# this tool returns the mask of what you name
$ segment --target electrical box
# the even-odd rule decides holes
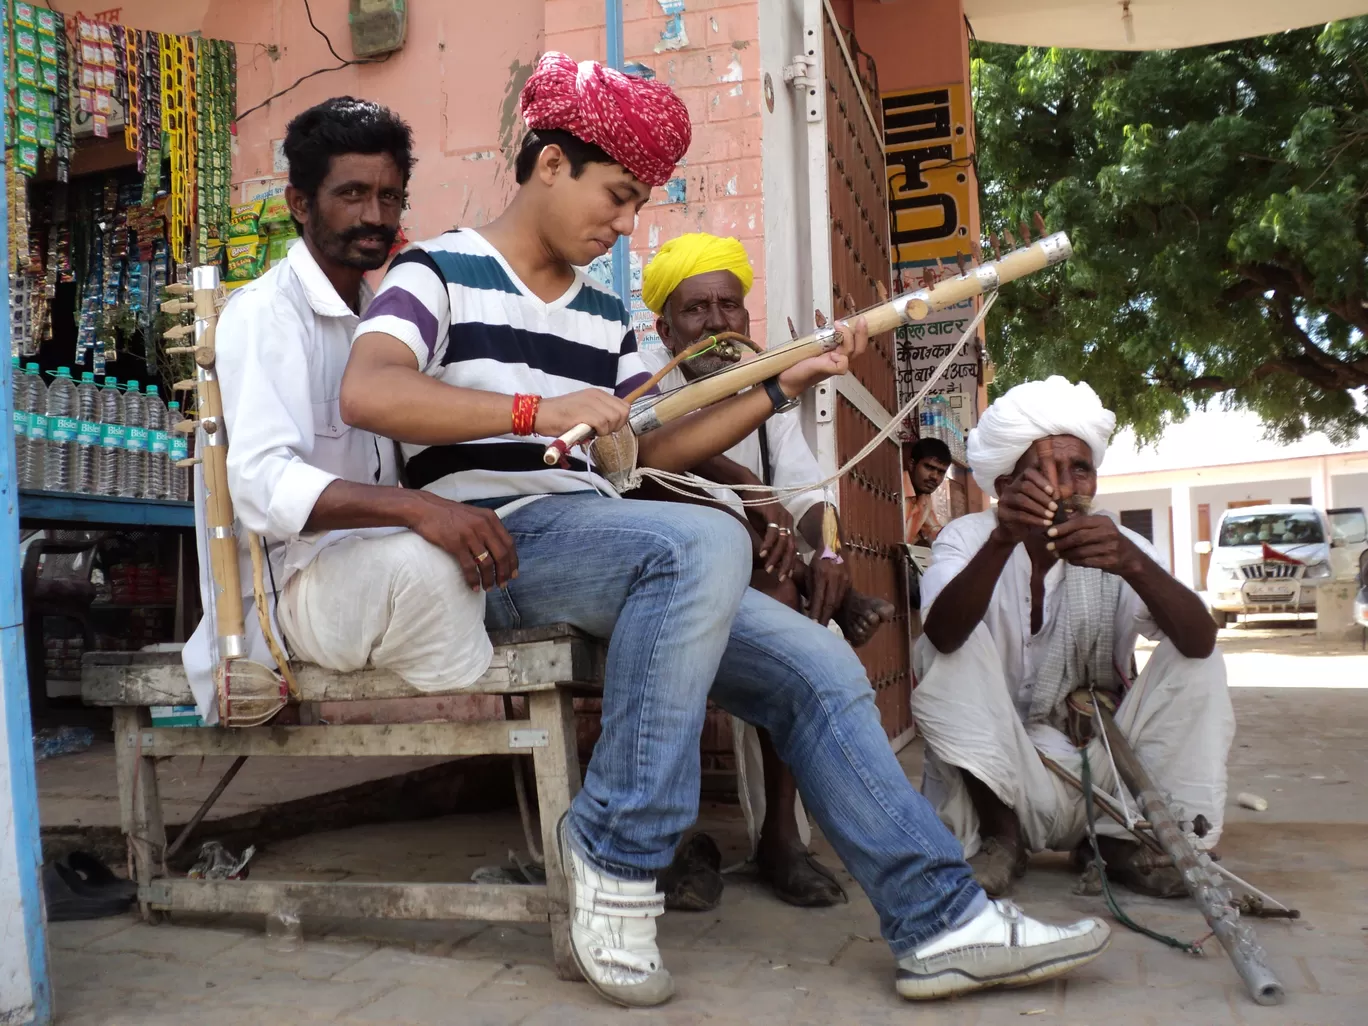
[[[404,45],[407,24],[406,9],[406,0],[350,0],[350,8],[348,17],[354,55],[359,58],[382,55],[401,49]]]

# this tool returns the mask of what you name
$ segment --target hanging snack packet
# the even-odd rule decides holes
[[[234,205],[231,210],[228,232],[230,242],[252,236],[257,236],[261,230],[261,218],[264,204],[262,200],[255,200],[250,202]]]
[[[232,238],[227,245],[227,267],[226,280],[231,281],[246,281],[258,277],[264,271],[267,246],[265,241],[262,237]]]
[[[280,231],[286,231],[293,234],[295,230],[289,208],[283,195],[274,195],[265,199],[260,219],[261,231],[270,234]]]
[[[36,57],[19,55],[14,60],[14,75],[16,84],[20,86],[37,87],[41,80],[39,63]]]

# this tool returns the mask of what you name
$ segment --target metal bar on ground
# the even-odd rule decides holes
[[[1158,840],[1181,873],[1187,889],[1215,935],[1225,949],[1252,998],[1260,1005],[1281,1004],[1285,995],[1283,987],[1266,963],[1266,955],[1250,925],[1241,919],[1230,892],[1219,875],[1212,867],[1210,856],[1196,852],[1175,819],[1166,800],[1108,712],[1098,704],[1094,713],[1109,742],[1119,775],[1136,796]]]
[[[215,786],[214,788],[189,821],[166,850],[164,858],[168,860],[178,852],[188,839],[191,834],[211,809],[226,788],[238,773],[249,757],[242,755],[237,757]]]

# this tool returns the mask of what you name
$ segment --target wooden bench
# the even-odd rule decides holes
[[[267,914],[283,906],[307,916],[550,922],[557,970],[564,978],[579,979],[570,950],[567,890],[556,838],[557,825],[580,785],[571,691],[602,686],[604,648],[564,624],[491,634],[496,649],[491,667],[468,693],[526,697],[528,719],[330,725],[318,722],[317,703],[429,697],[388,672],[373,670],[343,674],[304,664],[296,670],[302,696],[298,725],[272,725],[247,729],[151,726],[150,707],[194,704],[178,653],[88,653],[83,660],[82,695],[87,704],[112,707],[122,830],[129,843],[143,917],[155,922],[161,911]],[[198,880],[170,876],[166,870],[167,844],[157,778],[157,759],[173,756],[452,756],[530,754],[534,766],[546,876],[546,885],[374,883],[324,883],[308,881]],[[206,813],[217,792],[196,815]]]

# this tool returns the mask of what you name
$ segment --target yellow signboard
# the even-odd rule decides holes
[[[952,262],[957,254],[971,254],[971,201],[976,185],[970,159],[972,141],[969,102],[963,82],[944,86],[882,94],[893,265],[895,269],[925,266],[939,259]]]

